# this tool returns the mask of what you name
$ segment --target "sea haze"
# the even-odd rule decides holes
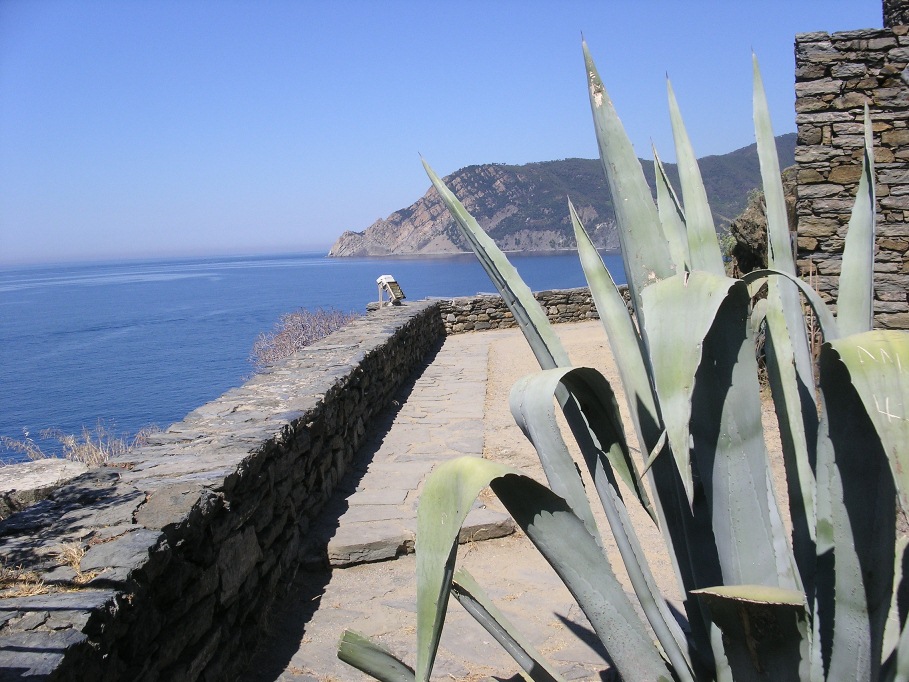
[[[126,436],[151,423],[163,427],[181,419],[190,411],[242,383],[253,371],[247,357],[258,334],[271,330],[282,313],[301,308],[330,307],[361,312],[377,295],[375,280],[381,274],[394,274],[409,299],[470,295],[494,289],[472,255],[411,259],[331,259],[318,252],[287,256],[180,260],[3,268],[0,277],[0,435],[21,440],[26,432],[46,449],[57,453],[53,443],[38,436],[43,429],[54,428],[74,434],[101,421]],[[585,282],[575,252],[555,255],[515,255],[510,258],[533,290],[584,286]],[[625,282],[620,257],[606,254],[604,259],[617,281]],[[0,460],[21,461],[25,456],[0,446]]]

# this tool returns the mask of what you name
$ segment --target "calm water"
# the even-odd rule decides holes
[[[257,334],[271,329],[281,314],[298,308],[330,307],[360,311],[377,296],[375,280],[381,274],[393,274],[410,300],[434,296],[461,296],[494,290],[473,256],[412,259],[330,259],[315,253],[287,256],[155,261],[82,265],[59,265],[0,269],[0,436],[23,438],[24,430],[50,450],[53,444],[36,438],[41,430],[52,427],[74,434],[100,420],[126,435],[152,423],[163,427],[180,420],[190,411],[244,381],[253,371],[247,357]],[[533,290],[582,286],[586,284],[575,254],[514,257],[512,261]],[[617,281],[625,281],[619,256],[603,257]],[[23,459],[0,445],[0,460]]]

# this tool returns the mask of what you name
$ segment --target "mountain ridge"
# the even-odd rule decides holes
[[[499,247],[508,251],[550,251],[576,248],[568,213],[566,200],[570,197],[596,246],[601,249],[617,250],[619,245],[611,199],[599,160],[572,158],[519,165],[499,164],[481,164],[464,167],[445,177],[445,182]],[[413,204],[378,220],[361,232],[345,231],[330,249],[328,256],[341,257],[458,253],[470,250],[436,191],[431,188]],[[756,145],[752,144],[726,154],[702,157],[699,164],[718,229],[724,229],[746,206],[749,192],[761,184]],[[793,164],[796,133],[776,137],[781,168]],[[645,176],[653,191],[654,185],[653,162],[642,160]],[[665,164],[667,173],[676,187],[678,178],[676,164]]]

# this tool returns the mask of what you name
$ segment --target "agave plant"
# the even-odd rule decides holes
[[[429,680],[451,594],[511,653],[526,678],[558,681],[559,675],[496,608],[471,576],[456,570],[458,528],[481,490],[489,485],[571,591],[624,680],[909,680],[907,542],[896,529],[909,504],[909,374],[909,340],[904,332],[872,330],[872,287],[875,204],[869,115],[866,108],[863,170],[845,244],[836,317],[796,272],[775,146],[759,71],[754,62],[754,118],[768,218],[769,268],[738,279],[727,278],[700,174],[670,85],[669,103],[680,176],[681,202],[656,160],[657,202],[584,44],[590,100],[600,152],[615,207],[633,315],[569,203],[580,258],[619,370],[641,457],[634,462],[612,387],[595,369],[573,367],[545,315],[512,266],[427,165],[430,178],[519,323],[542,369],[514,385],[509,403],[518,425],[538,450],[549,488],[500,463],[466,457],[440,466],[427,481],[419,506],[417,545],[417,655],[415,672],[379,645],[349,631],[342,638],[339,657],[381,680]],[[781,509],[770,477],[752,333],[765,326],[768,375],[781,435],[789,503]],[[673,612],[658,589],[625,506],[640,504],[659,527],[683,596],[684,613]],[[565,414],[632,584],[637,609],[606,558],[588,496],[555,419],[556,404]],[[818,318],[825,340],[816,362],[808,349],[804,301]],[[789,513],[791,532],[786,532],[782,515]]]

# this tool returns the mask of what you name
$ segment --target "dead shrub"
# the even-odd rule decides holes
[[[250,362],[259,370],[280,360],[287,358],[309,345],[346,325],[361,315],[357,313],[345,312],[335,309],[324,309],[320,307],[313,310],[302,309],[282,315],[271,333],[261,333],[254,343],[250,356]]]

